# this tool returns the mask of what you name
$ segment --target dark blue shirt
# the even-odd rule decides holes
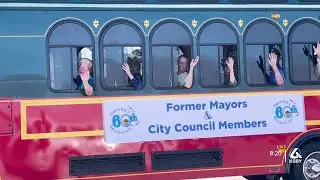
[[[73,78],[74,81],[77,87],[76,89],[80,90],[81,93],[85,96],[87,96],[85,92],[84,85],[82,80],[79,74],[76,78]],[[94,80],[90,75],[88,82],[88,83],[94,90]]]
[[[271,69],[270,72],[269,83],[276,85],[277,85],[277,83],[274,71]],[[281,67],[278,66],[278,69],[283,79],[284,81],[285,79],[285,75]]]
[[[129,80],[129,86],[134,87],[134,89],[138,90],[142,88],[143,84],[142,77],[140,73],[134,73],[133,76],[134,78],[131,80]]]

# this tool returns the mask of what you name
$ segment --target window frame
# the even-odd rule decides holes
[[[76,89],[58,90],[52,88],[51,85],[50,55],[50,49],[53,48],[69,48],[71,52],[71,57],[72,55],[72,48],[76,48],[83,47],[81,48],[90,47],[92,48],[92,72],[94,81],[96,82],[96,76],[95,59],[95,42],[93,34],[89,27],[81,21],[72,19],[67,19],[58,22],[51,27],[46,36],[46,49],[47,69],[47,86],[50,91],[54,93],[78,93],[81,91]],[[91,44],[89,45],[50,45],[50,41],[52,33],[60,26],[67,23],[72,23],[80,26],[85,30],[87,31],[89,36],[91,40]],[[73,81],[73,63],[71,60],[71,77],[70,81],[74,82]],[[72,87],[74,87],[74,84],[72,84]],[[96,85],[96,83],[95,82],[95,87]]]
[[[186,46],[190,46],[191,48],[190,61],[194,55],[193,50],[194,50],[193,43],[193,36],[191,31],[190,33],[190,29],[183,23],[173,19],[169,19],[171,20],[166,20],[161,22],[157,24],[153,28],[149,34],[149,47],[150,73],[151,77],[150,82],[151,83],[150,85],[153,89],[158,90],[173,90],[180,89],[178,90],[186,89],[184,90],[188,89],[182,86],[175,86],[174,81],[174,63],[172,57],[172,49],[173,47]],[[152,51],[153,47],[158,47],[161,46],[166,46],[171,48],[171,64],[172,68],[171,71],[173,83],[172,87],[158,87],[154,86],[153,75],[153,64]],[[185,29],[189,37],[190,41],[190,45],[184,44],[180,44],[178,43],[174,44],[170,44],[164,43],[153,45],[152,40],[153,37],[155,32],[159,29],[158,28],[167,23],[172,23],[176,24]],[[196,77],[194,72],[193,75],[193,83],[191,88],[188,88],[191,89],[192,89],[195,83],[194,82],[194,81]]]
[[[99,37],[99,52],[100,80],[101,78],[100,84],[102,89],[105,90],[135,90],[134,87],[107,87],[105,83],[104,82],[104,61],[105,63],[104,54],[104,48],[109,47],[122,47],[120,48],[129,47],[141,47],[142,68],[142,86],[140,90],[144,89],[146,84],[146,70],[145,65],[146,67],[145,52],[145,38],[144,34],[139,27],[129,20],[122,19],[120,20],[116,20],[112,22],[107,25],[102,29],[101,30],[102,33]],[[108,45],[104,44],[104,40],[105,36],[109,29],[120,24],[122,24],[127,25],[131,27],[136,31],[140,38],[141,42],[141,44],[110,44]],[[124,53],[122,53],[122,60],[124,60],[123,57],[124,57]],[[120,69],[118,69],[122,71],[124,70]]]
[[[226,21],[224,20],[219,19],[215,20],[211,20],[211,21],[205,23],[198,32],[197,35],[197,41],[196,45],[197,47],[197,51],[199,55],[200,56],[200,48],[202,46],[216,46],[221,47],[229,45],[230,46],[237,46],[237,61],[238,66],[237,67],[236,66],[237,70],[238,79],[236,79],[237,82],[235,86],[231,86],[226,87],[225,85],[202,85],[201,81],[202,73],[200,64],[201,62],[201,56],[200,59],[198,69],[199,67],[199,70],[198,83],[201,88],[233,88],[237,87],[240,83],[241,79],[240,67],[241,63],[240,52],[240,47],[239,34],[237,30],[233,25]],[[200,38],[202,34],[202,32],[210,25],[215,23],[221,23],[229,27],[234,33],[236,37],[236,44],[230,43],[225,44],[215,43],[200,43]],[[221,69],[220,60],[221,60],[219,56],[219,82],[221,79],[220,71]],[[220,51],[218,51],[219,55],[220,57]]]
[[[250,87],[274,87],[279,88],[285,85],[287,81],[287,73],[285,63],[286,59],[285,52],[285,43],[284,34],[281,28],[279,25],[272,21],[267,19],[258,19],[260,20],[256,20],[247,26],[243,34],[243,54],[244,74],[244,80],[246,85]],[[262,45],[264,46],[280,44],[278,42],[266,43],[267,44],[257,43],[247,43],[247,35],[249,31],[254,25],[258,24],[259,23],[266,23],[270,24],[276,28],[279,32],[281,37],[281,51],[282,63],[282,67],[285,77],[286,77],[284,82],[283,85],[279,86],[271,84],[265,83],[267,84],[250,84],[248,81],[247,74],[248,70],[247,65],[247,59],[246,50],[247,45]]]
[[[292,39],[296,29],[297,28],[302,25],[305,24],[313,24],[319,28],[320,30],[320,23],[315,20],[309,19],[302,19],[294,24],[290,30],[288,34],[288,54],[289,72],[290,82],[295,85],[319,85],[320,83],[320,81],[311,81],[313,80],[307,81],[295,81],[293,77],[293,69],[294,63],[292,62],[293,58],[292,51],[292,45],[295,44],[310,44],[310,42],[302,41],[300,43],[300,41],[292,43]],[[317,40],[313,41],[315,42],[311,42],[311,44],[316,44],[317,42]],[[308,58],[308,63],[313,63],[309,60]],[[312,49],[311,48],[311,52],[308,53],[312,53]],[[309,72],[309,77],[310,75],[310,71]],[[311,70],[313,69],[309,69]]]

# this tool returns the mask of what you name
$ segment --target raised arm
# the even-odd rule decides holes
[[[199,56],[197,56],[194,60],[193,58],[190,64],[190,67],[189,72],[187,76],[186,81],[184,85],[184,87],[189,88],[191,88],[193,84],[193,72],[194,68],[197,64],[199,60]]]
[[[230,78],[229,83],[230,86],[235,86],[237,83],[237,81],[235,77],[234,68],[234,59],[232,57],[228,57],[228,61],[227,59],[226,63],[229,69],[229,74]]]
[[[318,41],[316,46],[317,47],[313,46],[314,51],[314,55],[317,56],[313,58],[315,58],[314,68],[315,74],[317,79],[320,80],[320,42]]]
[[[269,63],[274,73],[276,82],[277,85],[280,86],[284,83],[284,79],[283,75],[284,75],[282,70],[278,68],[277,63],[278,59],[276,58],[278,58],[276,54],[272,53],[270,53],[269,56]]]
[[[320,81],[320,62],[319,64],[320,60],[320,58],[318,55],[317,60],[317,64],[313,66],[314,68],[315,75],[318,81],[319,79]]]
[[[136,90],[141,89],[143,84],[141,74],[138,78],[138,76],[133,76],[133,74],[131,73],[129,65],[126,63],[125,62],[122,66],[122,68],[126,73],[130,80],[132,85]]]
[[[269,83],[270,81],[270,76],[265,70],[264,65],[264,61],[261,55],[259,57],[259,61],[256,61],[259,68],[261,72],[264,76],[266,81]]]
[[[90,73],[89,71],[85,71],[85,72],[80,74],[80,76],[82,80],[84,87],[85,94],[88,96],[91,96],[93,93],[93,87],[89,82]]]

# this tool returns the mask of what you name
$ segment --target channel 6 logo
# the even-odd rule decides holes
[[[111,123],[112,125],[110,127],[111,130],[118,134],[124,134],[128,132],[134,127],[139,124],[139,122],[135,112],[131,107],[126,108],[120,107],[122,108],[118,108],[111,113]]]
[[[299,115],[299,113],[296,106],[295,102],[290,99],[288,100],[283,100],[279,101],[275,104],[274,105],[274,112],[275,114],[274,118],[278,123],[283,124],[287,124],[291,122],[295,117]]]

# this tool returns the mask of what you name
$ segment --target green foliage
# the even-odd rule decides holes
[[[139,61],[137,62],[142,63],[142,53],[141,49],[136,49],[131,52],[131,57],[133,61]]]

